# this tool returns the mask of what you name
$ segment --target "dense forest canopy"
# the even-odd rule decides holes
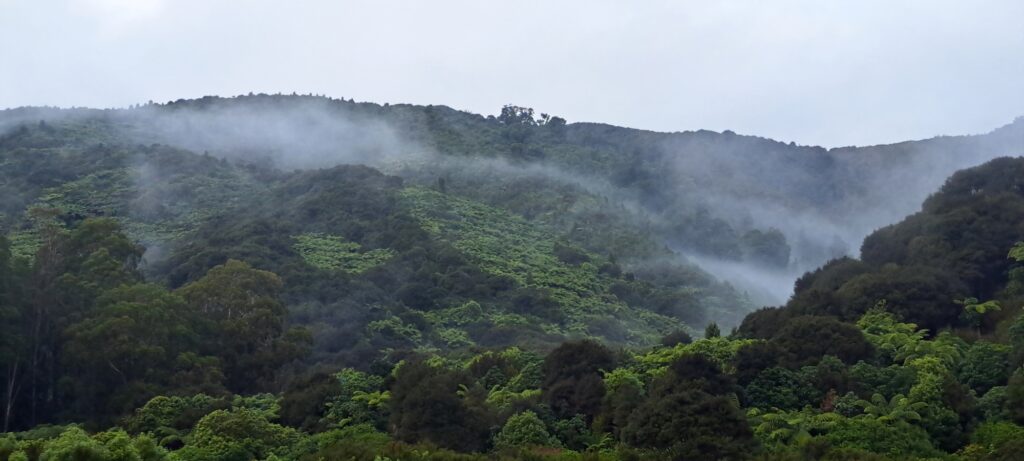
[[[567,123],[564,119],[517,106],[507,106],[496,116],[483,117],[442,106],[382,105],[313,96],[259,94],[232,98],[209,97],[113,110],[26,108],[0,111],[0,130],[25,147],[144,145],[158,144],[283,170],[330,167],[340,164],[363,164],[424,184],[435,185],[440,180],[460,195],[497,205],[516,205],[528,217],[543,219],[563,234],[568,227],[588,232],[597,212],[640,225],[655,243],[652,251],[660,255],[665,245],[746,291],[755,304],[778,304],[789,296],[788,281],[834,257],[854,254],[862,239],[873,230],[896,221],[910,213],[953,172],[1000,156],[1017,155],[1024,138],[1024,119],[983,135],[939,138],[881,146],[825,149],[724,132],[659,133],[588,123]],[[609,202],[608,207],[590,206],[586,216],[565,217],[562,208],[579,209],[580,195]],[[564,200],[554,202],[520,195],[541,185],[560,189]],[[41,120],[60,133],[48,142],[35,125]],[[511,182],[507,188],[479,187],[494,181]],[[4,212],[18,216],[18,208]]]
[[[657,133],[567,120],[510,104],[487,118],[439,106],[381,105],[313,96],[253,95],[176,101],[117,110],[22,108],[0,114],[0,460],[532,459],[1014,459],[1023,449],[1024,425],[1024,158],[1024,118],[985,135],[939,138],[884,146],[830,149],[795,145],[727,132]]]

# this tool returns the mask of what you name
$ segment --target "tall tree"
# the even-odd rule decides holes
[[[64,339],[63,330],[71,324],[88,315],[97,297],[104,291],[126,283],[141,281],[141,274],[137,268],[144,249],[135,244],[124,234],[116,221],[104,218],[86,219],[68,231],[57,218],[59,210],[36,208],[29,211],[41,241],[34,259],[25,297],[23,312],[24,330],[28,333],[22,359],[26,375],[12,379],[22,381],[23,390],[27,390],[27,395],[20,395],[27,407],[26,424],[33,425],[50,417],[63,406],[56,388],[62,374],[59,366]]]
[[[577,414],[582,414],[590,420],[599,412],[605,391],[601,370],[608,371],[614,369],[614,358],[609,350],[597,342],[585,340],[576,342],[567,342],[552,351],[545,359],[543,365],[544,376],[542,386],[544,400],[558,416],[570,418]]]
[[[14,260],[10,247],[10,242],[0,234],[0,370],[3,380],[0,384],[2,391],[2,420],[0,420],[0,432],[7,432],[11,427],[15,402],[21,386],[20,377],[25,366],[25,357],[24,348],[28,339],[25,333],[23,306],[24,286],[24,265]]]
[[[65,332],[67,340],[63,353],[65,368],[72,377],[73,407],[80,415],[102,420],[104,416],[120,416],[138,407],[156,394],[163,392],[175,367],[175,361],[179,354],[196,349],[197,338],[190,319],[191,314],[182,298],[159,286],[150,284],[124,285],[103,294],[87,317],[69,327]]]
[[[311,338],[304,329],[286,329],[286,310],[278,297],[283,283],[275,273],[252,268],[248,263],[229,259],[225,264],[211,268],[204,277],[180,289],[180,293],[191,307],[210,323],[214,331],[214,341],[210,352],[222,359],[230,390],[241,393],[263,389],[280,366],[306,354]]]

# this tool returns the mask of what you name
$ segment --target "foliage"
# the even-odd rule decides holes
[[[756,442],[745,418],[732,400],[723,396],[713,396],[700,391],[684,390],[648,400],[630,416],[629,422],[622,432],[625,441],[634,446],[665,450],[674,459],[714,460],[721,459],[743,459],[756,447]]]
[[[938,451],[932,446],[927,433],[919,427],[905,424],[887,424],[873,418],[845,418],[837,420],[834,426],[828,431],[826,438],[834,446],[844,448],[853,448],[895,457],[915,457],[928,458],[938,455]]]
[[[487,442],[489,425],[486,421],[487,415],[482,413],[459,393],[460,385],[466,385],[466,378],[463,373],[434,366],[423,360],[414,360],[405,363],[398,369],[389,401],[390,417],[389,423],[397,439],[410,442],[417,441],[428,441],[446,448],[468,451],[481,450]]]
[[[898,322],[895,315],[885,310],[885,304],[883,301],[867,312],[857,321],[857,325],[862,331],[866,339],[870,342],[877,352],[891,362],[915,358],[910,351],[915,349],[916,345],[925,339],[927,330],[918,330],[915,324]]]
[[[217,354],[222,361],[231,388],[240,391],[258,390],[260,381],[270,377],[277,368],[305,354],[309,339],[302,330],[286,330],[285,320],[286,312],[278,297],[282,283],[279,277],[271,272],[254,269],[248,264],[237,260],[229,260],[224,264],[213,268],[202,278],[180,289],[180,293],[187,303],[206,320],[213,323],[219,332]]]
[[[784,354],[782,360],[786,366],[795,367],[816,363],[817,359],[826,355],[834,356],[846,363],[853,363],[871,356],[875,352],[860,330],[853,326],[828,317],[805,316],[792,319],[772,337],[771,342],[782,350]]]
[[[995,300],[991,300],[982,302],[972,296],[961,300],[956,300],[955,303],[962,306],[964,310],[963,314],[967,319],[969,323],[980,330],[982,322],[986,314],[1001,311],[1001,306],[999,302]]]
[[[678,344],[670,348],[657,348],[636,358],[641,368],[652,374],[658,374],[665,370],[668,364],[682,356],[691,354],[704,356],[715,362],[720,368],[731,370],[733,366],[732,362],[734,358],[743,347],[758,343],[754,340],[744,339],[731,339],[723,337],[697,340],[689,344]]]
[[[683,262],[677,251],[767,267],[789,267],[795,242],[801,257],[816,259],[815,249],[737,216],[724,216],[699,201],[725,191],[712,174],[678,182],[680,152],[765,151],[764,158],[783,158],[814,187],[779,192],[793,209],[833,210],[863,183],[871,155],[852,163],[837,154],[730,134],[684,133],[665,136],[566,121],[511,104],[490,119],[439,107],[381,106],[319,98],[262,95],[228,100],[216,98],[149,106],[140,112],[32,109],[0,112],[0,329],[0,459],[193,460],[307,459],[408,460],[840,459],[924,458],[1013,459],[1020,456],[1024,401],[1024,317],[1019,315],[1024,257],[1024,161],[1003,158],[956,174],[913,215],[866,238],[859,259],[841,257],[800,278],[787,305],[752,312],[732,335],[722,336],[750,306],[738,291]],[[360,121],[386,117],[402,136],[439,153],[428,160],[372,168],[356,165],[289,171],[255,160],[265,147],[202,155],[164,144],[154,121],[177,111],[236,107],[246,111],[302,101]],[[737,172],[745,189],[726,191],[742,201],[790,181],[762,181],[763,159],[746,156],[734,166],[715,154],[687,167]],[[8,121],[26,114],[46,122]]]
[[[495,437],[495,448],[502,449],[531,446],[540,446],[559,447],[561,442],[549,434],[542,420],[532,411],[525,411],[512,416],[506,421],[501,430]]]
[[[605,393],[605,386],[602,376],[603,371],[614,369],[614,358],[608,349],[592,340],[566,343],[558,347],[545,358],[542,369],[543,373],[542,389],[544,401],[550,406],[557,416],[564,418],[582,414],[590,420],[597,414]]]
[[[1008,422],[987,422],[980,425],[973,433],[971,437],[972,444],[978,445],[986,451],[990,453],[995,451],[1013,441],[1019,441],[1024,435],[1024,427]]]
[[[161,461],[169,459],[167,451],[156,445],[152,439],[144,435],[133,437],[119,429],[98,433],[91,436],[79,427],[69,426],[61,431],[52,438],[42,439],[6,437],[0,440],[0,456],[13,461],[35,459],[61,461]]]
[[[779,367],[772,367],[758,374],[744,389],[744,399],[746,406],[756,408],[791,410],[802,408],[806,405],[815,404],[818,392],[800,373]]]
[[[923,401],[912,402],[906,397],[899,394],[895,395],[887,401],[883,395],[877,393],[872,396],[870,401],[862,400],[856,403],[862,407],[865,414],[883,423],[911,423],[921,421],[921,416],[918,412],[927,405]]]
[[[304,435],[295,430],[269,422],[264,415],[257,411],[243,408],[231,410],[215,410],[199,420],[187,438],[185,447],[174,454],[177,459],[228,460],[236,459],[241,460],[264,459],[271,455],[284,456],[301,441]]]
[[[753,428],[754,434],[764,447],[771,451],[781,451],[790,446],[797,446],[808,443],[814,436],[821,435],[834,427],[845,418],[835,413],[818,413],[808,408],[798,411],[763,411],[758,408],[752,408],[747,414]]]
[[[137,409],[130,417],[126,418],[124,425],[131,433],[151,433],[159,435],[176,434],[189,430],[204,415],[216,409],[223,409],[229,405],[225,400],[202,394],[197,394],[189,397],[175,396],[157,396],[151,399],[143,406]]]
[[[360,252],[362,246],[357,243],[345,241],[342,237],[338,236],[319,234],[301,234],[293,237],[296,241],[294,248],[308,264],[323,270],[338,270],[353,274],[359,274],[382,264],[395,255],[394,251],[387,249],[378,249]]]
[[[327,410],[322,420],[330,427],[344,427],[349,425],[368,424],[374,427],[382,428],[387,419],[388,401],[391,394],[384,388],[384,378],[348,368],[333,375],[336,381],[335,393],[324,404]]]
[[[670,327],[679,326],[677,321],[649,312],[636,311],[615,298],[607,289],[598,265],[593,262],[566,264],[555,255],[556,246],[560,245],[552,235],[509,213],[474,202],[422,188],[406,188],[401,191],[402,202],[430,233],[448,239],[455,248],[465,253],[478,263],[481,269],[495,276],[510,279],[528,289],[515,305],[520,305],[519,314],[534,316],[553,325],[553,329],[581,333],[592,333],[594,326],[587,324],[589,318],[603,315],[612,317],[627,325],[627,333],[639,332],[646,336],[629,338],[634,343],[651,343]],[[588,256],[587,260],[600,262],[596,256]]]
[[[1010,375],[1009,355],[1011,350],[1009,346],[985,341],[978,341],[970,347],[965,355],[957,373],[960,382],[974,389],[979,395],[983,395],[994,387],[1006,383]]]

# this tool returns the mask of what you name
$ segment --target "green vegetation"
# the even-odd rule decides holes
[[[361,246],[357,243],[344,241],[343,237],[320,234],[304,234],[294,236],[296,241],[294,248],[308,264],[319,269],[330,270],[340,270],[352,274],[358,274],[384,263],[394,255],[393,251],[386,249],[377,249],[364,252],[360,252]]]
[[[387,173],[359,164],[287,171],[257,160],[258,146],[217,155],[254,157],[233,162],[160,144],[159,118],[177,111],[203,110],[229,103],[213,98],[138,109],[138,113],[75,111],[52,123],[21,123],[0,137],[0,460],[495,460],[942,459],[978,461],[1020,458],[1024,421],[1024,160],[1005,158],[956,174],[913,215],[866,238],[860,259],[839,258],[800,278],[787,305],[751,312],[746,297],[680,260],[670,248],[703,246],[701,253],[765,267],[786,265],[790,246],[780,231],[715,218],[693,198],[713,184],[669,184],[666,159],[652,148],[656,136],[593,125],[576,126],[511,105],[490,120],[437,107],[381,106],[309,99],[356,118],[390,117],[411,138],[444,154],[434,165],[392,164]],[[231,102],[247,109],[283,103],[278,97],[256,96]],[[674,139],[692,148],[709,145],[717,135],[695,133]],[[735,149],[768,141],[742,138],[723,142]],[[541,169],[558,164],[595,181]]]
[[[600,267],[608,263],[599,257],[571,247],[562,251],[573,251],[582,260],[574,264],[565,262],[558,257],[557,250],[566,245],[557,241],[554,236],[505,211],[422,188],[406,188],[401,193],[402,202],[430,233],[447,241],[478,264],[482,270],[494,276],[513,280],[520,286],[539,293],[542,299],[513,300],[517,304],[528,304],[543,319],[550,322],[547,332],[560,332],[563,324],[566,333],[581,335],[595,334],[586,323],[590,319],[615,319],[623,325],[628,333],[636,332],[646,336],[629,338],[632,343],[649,344],[672,329],[682,327],[677,320],[640,309],[631,309],[610,293],[608,277],[602,275]],[[521,306],[516,313],[524,313]]]

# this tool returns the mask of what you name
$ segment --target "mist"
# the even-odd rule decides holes
[[[785,267],[769,267],[755,262],[718,257],[702,249],[702,241],[670,245],[682,263],[690,262],[744,292],[758,305],[779,305],[789,298],[796,278],[834,258],[859,255],[860,243],[868,234],[919,210],[922,202],[939,188],[951,173],[1004,155],[1024,155],[1024,118],[986,135],[947,137],[889,145],[833,149],[785,144],[761,138],[724,133],[694,132],[662,135],[655,148],[658,160],[666,163],[674,193],[684,198],[667,211],[628,185],[616,185],[597,175],[570,170],[573,166],[544,161],[510,161],[485,151],[471,157],[447,155],[412,139],[410,126],[396,127],[396,115],[379,106],[348,103],[339,106],[319,97],[264,107],[257,103],[152,111],[147,120],[149,132],[158,134],[158,141],[231,159],[266,160],[281,169],[318,168],[341,164],[371,165],[410,178],[428,171],[444,171],[468,177],[494,175],[508,179],[533,177],[577,187],[627,210],[626,219],[635,220],[638,227],[663,224],[668,214],[702,209],[734,226],[737,231],[776,229],[784,235],[792,253]],[[664,230],[660,235],[669,243],[674,237]]]
[[[430,184],[444,176],[452,181],[473,180],[479,185],[476,198],[486,200],[487,178],[505,181],[534,179],[575,188],[604,201],[619,219],[629,221],[638,229],[648,229],[660,242],[680,264],[692,264],[745,293],[755,305],[777,305],[786,302],[796,278],[833,258],[858,255],[861,242],[871,232],[919,210],[922,202],[954,172],[1000,156],[1024,155],[1024,118],[984,135],[945,137],[890,145],[828,149],[784,143],[758,137],[716,132],[652,133],[580,123],[567,125],[565,143],[586,144],[596,130],[610,130],[611,141],[637,144],[635,157],[619,161],[644,167],[659,174],[660,188],[654,192],[556,158],[514,159],[488,149],[458,154],[438,150],[422,106],[387,106],[318,97],[263,95],[230,99],[209,98],[111,111],[24,109],[4,112],[0,118],[0,130],[45,120],[53,123],[99,116],[114,120],[121,136],[129,143],[169,145],[237,162],[260,163],[283,171],[351,164],[371,166],[420,184]],[[709,249],[704,241],[682,238],[675,233],[680,223],[703,218],[725,221],[738,236],[751,231],[779,231],[785,238],[789,259],[782,264],[768,265],[738,255],[726,256]],[[136,165],[136,185],[151,203],[174,203],[166,190],[149,190],[160,181],[158,168],[144,162]],[[470,122],[490,127],[483,116],[451,111]],[[167,250],[155,246],[147,258],[158,258]],[[142,202],[131,212],[142,215],[150,212]],[[480,128],[453,126],[467,133]]]
[[[126,113],[135,127],[133,134],[135,141],[166,144],[227,159],[267,163],[281,170],[323,168],[343,164],[357,164],[377,166],[399,159],[411,159],[426,153],[421,146],[403,138],[395,127],[380,118],[358,114],[350,110],[338,110],[328,98],[294,97],[281,104],[263,105],[267,102],[255,100],[237,104],[204,104],[202,98],[194,104],[157,106],[145,106]]]

